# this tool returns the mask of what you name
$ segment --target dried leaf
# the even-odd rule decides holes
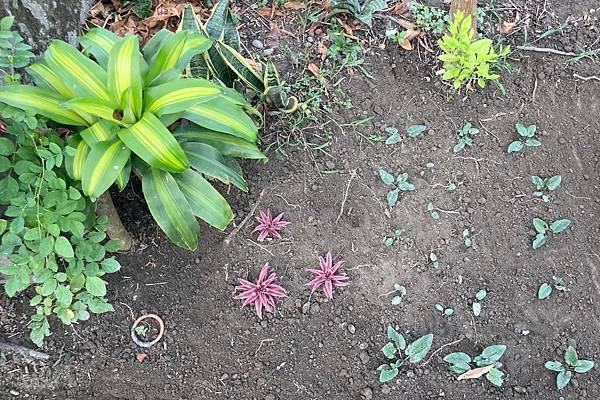
[[[272,8],[262,7],[261,8],[257,8],[255,11],[260,15],[267,18],[271,18],[273,16],[282,17],[286,15],[282,12],[278,10],[273,10]]]
[[[283,8],[291,10],[299,10],[306,9],[307,7],[307,5],[303,2],[294,1],[290,1],[283,4]]]
[[[389,10],[390,13],[395,14],[403,14],[407,12],[408,10],[408,0],[403,0],[391,8]]]
[[[407,30],[418,30],[417,25],[412,22],[407,20],[401,19],[397,20],[397,21],[400,26]]]
[[[142,362],[143,362],[147,355],[146,353],[140,353],[136,355],[136,357],[137,361],[141,363]]]
[[[500,26],[500,32],[506,34],[511,33],[513,30],[516,23],[517,22],[512,22],[502,21],[501,25]]]
[[[317,46],[317,50],[320,55],[321,61],[324,61],[327,56],[327,53],[328,49],[322,42],[318,42]]]
[[[353,30],[351,26],[346,23],[347,22],[339,18],[336,18],[337,21],[344,30],[347,35],[353,36]]]
[[[489,365],[487,366],[481,367],[470,370],[458,376],[457,380],[476,379],[482,376],[487,373],[492,369],[494,368],[494,365]]]
[[[414,38],[419,36],[421,32],[420,30],[414,30],[408,29],[407,31],[406,29],[406,34],[404,42],[400,43],[400,47],[401,47],[406,50],[412,50],[413,48],[412,43],[411,43]]]
[[[315,77],[320,78],[321,78],[320,70],[318,66],[317,65],[313,63],[309,63],[307,67],[307,68]]]

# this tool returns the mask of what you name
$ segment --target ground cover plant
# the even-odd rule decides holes
[[[573,371],[578,374],[586,373],[594,367],[595,363],[591,360],[579,359],[576,349],[572,346],[568,346],[564,354],[564,364],[558,361],[548,361],[543,365],[547,369],[554,372],[558,372],[556,379],[556,387],[560,390],[564,389],[570,382],[573,376]]]

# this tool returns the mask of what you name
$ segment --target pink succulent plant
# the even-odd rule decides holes
[[[319,257],[320,261],[320,269],[307,269],[306,271],[313,273],[316,276],[310,281],[306,285],[311,287],[311,294],[313,293],[322,286],[325,296],[329,299],[333,299],[333,290],[335,286],[340,287],[347,286],[349,277],[343,273],[338,273],[338,271],[345,263],[342,259],[334,264],[333,265],[331,252],[328,252],[325,257]]]
[[[285,213],[281,213],[274,218],[273,218],[271,210],[267,208],[266,212],[261,210],[258,217],[256,218],[259,223],[251,233],[259,232],[258,241],[262,242],[269,236],[274,238],[281,239],[281,236],[278,231],[291,223],[282,219],[284,214]]]
[[[244,301],[242,307],[254,303],[256,313],[261,320],[263,308],[268,312],[274,312],[275,308],[275,299],[283,299],[286,295],[285,290],[280,286],[273,282],[278,278],[276,273],[269,273],[269,265],[267,262],[261,269],[257,282],[253,283],[241,278],[239,280],[239,285],[234,289],[241,292],[233,298]]]

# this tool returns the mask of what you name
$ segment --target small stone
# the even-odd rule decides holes
[[[372,399],[373,397],[372,389],[370,387],[366,387],[361,390],[361,395],[363,399],[368,400]]]
[[[266,383],[266,379],[265,379],[261,377],[257,379],[257,386],[264,386]]]
[[[515,386],[514,385],[513,390],[518,393],[525,394],[527,390],[525,387],[519,386]]]
[[[481,204],[485,204],[487,200],[486,199],[485,197],[482,197],[478,199],[478,202]]]
[[[356,328],[353,324],[349,324],[347,328],[350,333],[353,334],[356,332]]]
[[[562,138],[559,138],[558,142],[560,142],[558,143],[562,145],[566,144],[567,141],[566,140],[564,137],[560,137]]]
[[[435,131],[432,129],[430,129],[427,131],[428,135],[432,136],[435,135]]]
[[[227,380],[229,377],[230,376],[226,373],[224,373],[220,378],[221,381]]]
[[[252,46],[258,49],[263,49],[264,47],[263,43],[260,40],[256,39],[252,41]]]
[[[329,160],[325,164],[328,169],[334,169],[335,167],[335,163],[333,161]]]
[[[263,50],[263,55],[268,56],[272,55],[274,53],[274,49],[272,48],[268,48]]]
[[[409,372],[408,370],[406,374],[407,378],[409,378],[410,379],[415,377],[415,375],[413,371],[409,370]]]
[[[195,258],[195,263],[198,264],[200,263],[200,258],[198,257]]]
[[[390,393],[391,392],[391,388],[387,385],[383,385],[381,389],[382,393],[382,394],[386,394],[386,395]]]
[[[315,315],[319,313],[320,309],[320,305],[318,303],[314,303],[310,308],[310,313],[311,315]]]
[[[359,356],[360,359],[363,364],[367,364],[369,362],[370,358],[368,354],[364,351],[362,351]]]

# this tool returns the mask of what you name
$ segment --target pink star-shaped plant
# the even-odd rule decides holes
[[[319,287],[323,286],[324,295],[329,299],[333,299],[333,290],[335,286],[342,287],[347,286],[349,277],[345,274],[338,273],[338,271],[344,264],[343,260],[338,261],[333,266],[331,252],[328,252],[325,257],[319,257],[320,261],[320,269],[307,269],[306,271],[313,273],[316,276],[310,281],[306,285],[311,287],[311,294],[315,292]]]
[[[234,289],[241,292],[233,298],[244,301],[242,307],[254,303],[256,313],[261,320],[263,308],[269,312],[274,312],[275,308],[275,299],[282,299],[286,296],[285,291],[280,285],[273,283],[277,278],[276,273],[269,273],[269,265],[267,262],[261,269],[257,282],[253,283],[241,278],[239,280],[239,285]]]
[[[274,238],[281,239],[281,236],[278,231],[291,223],[282,219],[284,214],[285,213],[281,213],[274,218],[273,218],[271,210],[267,208],[266,212],[261,210],[258,217],[256,218],[259,223],[251,233],[259,232],[258,241],[261,242],[265,240],[269,236]]]

